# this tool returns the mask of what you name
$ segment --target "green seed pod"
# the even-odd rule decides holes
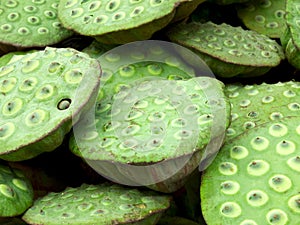
[[[1,182],[0,187],[0,217],[12,217],[17,216],[22,214],[32,205],[33,201],[33,190],[30,181],[27,179],[22,171],[17,169],[12,169],[6,165],[2,164],[0,166],[0,178]]]
[[[72,124],[76,122],[76,118],[89,107],[89,102],[93,100],[98,91],[100,74],[99,63],[95,60],[90,58],[85,54],[79,52],[73,49],[65,49],[47,48],[43,51],[38,51],[21,56],[14,61],[0,68],[0,144],[0,158],[11,161],[18,161],[32,158],[45,151],[52,151],[61,144],[66,133],[70,131]],[[83,89],[89,87],[87,91]]]
[[[219,224],[229,225],[234,224],[244,225],[247,224],[283,224],[293,223],[299,219],[299,193],[298,189],[300,182],[298,178],[299,174],[300,157],[296,146],[299,146],[300,125],[298,116],[291,116],[278,120],[272,121],[261,124],[226,142],[213,162],[207,170],[203,172],[201,187],[200,186],[201,206],[204,218],[208,225]]]
[[[118,0],[93,1],[89,0],[61,0],[58,9],[59,14],[58,15],[64,27],[66,27],[86,36],[93,36],[100,42],[111,44],[122,44],[134,41],[149,39],[154,33],[167,25],[173,20],[177,21],[187,16],[199,4],[204,0],[173,0],[169,1],[161,0],[128,0],[124,1]],[[185,4],[182,6],[179,4]]]
[[[29,224],[35,224],[54,225],[62,223],[77,225],[88,225],[93,224],[97,225],[110,224],[123,224],[152,225],[156,224],[162,214],[170,206],[171,196],[163,195],[150,191],[140,191],[137,189],[128,188],[114,184],[105,183],[98,185],[90,185],[84,184],[79,187],[75,188],[70,187],[59,193],[52,192],[41,198],[35,201],[33,207],[26,212],[22,218]]]
[[[200,56],[217,76],[222,77],[229,77],[240,76],[247,77],[263,75],[273,67],[277,66],[285,56],[280,45],[273,40],[264,35],[258,33],[254,31],[245,30],[240,27],[233,27],[227,24],[218,25],[211,22],[203,23],[192,22],[187,24],[180,24],[171,28],[167,31],[167,35],[170,39],[172,41],[189,48]]]
[[[244,85],[236,83],[234,84],[227,84],[225,88],[225,92],[231,104],[231,123],[227,131],[226,141],[229,141],[233,138],[238,136],[247,130],[270,121],[277,121],[283,118],[291,116],[298,116],[300,108],[299,102],[300,92],[300,82],[290,81],[288,82],[282,82],[271,84],[264,83],[257,85]]]
[[[0,5],[0,14],[1,18],[0,27],[0,44],[9,45],[25,48],[32,47],[43,47],[49,45],[55,44],[71,36],[74,33],[62,27],[57,15],[57,11],[59,0],[35,0],[31,1],[11,0],[3,0]]]
[[[267,0],[259,1],[251,0],[243,4],[239,4],[236,6],[238,15],[241,19],[247,28],[257,31],[259,33],[264,34],[272,38],[279,38],[285,30],[286,26],[285,17],[285,1]]]

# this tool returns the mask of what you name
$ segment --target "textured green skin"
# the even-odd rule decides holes
[[[0,2],[0,11],[1,18],[6,19],[1,21],[0,25],[10,24],[13,26],[12,31],[8,32],[1,30],[0,35],[0,43],[14,46],[19,47],[42,47],[55,44],[73,35],[73,32],[62,27],[57,27],[53,26],[53,22],[60,23],[57,17],[57,9],[51,5],[58,4],[59,0],[48,0],[41,4],[39,3],[35,4],[28,1],[14,0],[17,4],[17,6],[11,8],[6,6],[7,0]],[[10,21],[8,18],[10,13],[19,13],[19,18],[16,19],[16,21]],[[36,23],[32,24],[26,21],[32,16],[37,17],[40,21]],[[18,29],[24,27],[30,30],[30,33],[26,34],[19,34]],[[27,12],[23,9],[26,7],[34,7],[36,8],[34,12]],[[38,32],[38,28],[47,28],[49,32],[43,33]],[[43,12],[51,11],[51,15],[49,19]],[[1,10],[2,9],[5,11],[1,12]]]
[[[237,8],[237,13],[247,28],[258,32],[266,35],[272,38],[279,38],[285,30],[286,25],[284,17],[285,5],[285,1],[281,1],[271,0],[271,4],[269,7],[261,6],[259,1],[252,0],[244,4],[238,4],[236,8]],[[258,15],[265,17],[265,22],[257,22],[255,18]],[[276,27],[269,27],[268,24],[273,22],[276,22],[278,26]],[[279,10],[283,12],[282,16],[276,16],[275,13]],[[254,6],[255,10],[252,10],[253,8]]]
[[[22,109],[15,115],[5,115],[1,114],[1,118],[5,118],[5,122],[10,122],[17,125],[13,134],[1,140],[0,158],[11,161],[18,161],[32,158],[43,152],[52,151],[61,144],[66,133],[70,131],[72,124],[76,122],[81,114],[91,107],[92,102],[98,92],[100,74],[99,65],[97,61],[88,57],[87,55],[71,49],[62,49],[48,48],[45,52],[43,51],[28,54],[16,61],[7,65],[8,68],[15,67],[19,72],[13,71],[1,77],[2,81],[9,77],[14,77],[23,75],[20,71],[24,65],[23,60],[34,59],[38,59],[40,63],[30,74],[31,77],[37,76],[38,77],[47,76],[47,70],[50,63],[57,60],[63,65],[64,69],[55,75],[49,75],[49,78],[44,78],[43,82],[39,81],[37,88],[48,83],[52,84],[55,80],[55,86],[57,88],[56,98],[45,100],[44,99],[39,103],[39,99],[34,98],[34,93],[25,94],[19,91],[15,88],[5,95],[1,95],[3,99],[13,98],[17,96],[27,99],[27,105],[23,104]],[[26,110],[23,108],[30,107],[26,109],[32,111],[32,108],[36,109],[38,104],[38,109],[48,110],[52,106],[54,110],[49,112],[49,117],[50,123],[44,124],[47,128],[39,126],[35,129],[26,125],[24,121]],[[83,85],[79,86],[80,81],[77,85],[66,82],[61,74],[73,68],[81,68],[83,79],[90,79]],[[73,102],[67,110],[58,110],[57,105],[61,98],[70,98]],[[73,66],[69,61],[73,55],[82,57],[82,62]],[[57,55],[58,56],[48,61],[46,51]],[[89,86],[89,91],[83,90],[85,85]],[[68,57],[63,56],[65,53],[72,54]],[[65,89],[59,89],[60,86]]]
[[[92,224],[99,225],[114,225],[118,224],[149,225],[156,224],[162,214],[170,205],[171,196],[163,195],[150,191],[141,191],[113,184],[104,183],[99,185],[88,185],[84,184],[77,188],[68,188],[64,191],[59,193],[51,193],[35,201],[34,206],[27,211],[22,217],[27,223],[32,224],[55,225],[59,224],[86,225]],[[66,209],[56,212],[49,204],[61,205],[67,207]],[[107,214],[100,214],[96,216],[92,216],[89,214],[98,209],[101,210],[107,210]],[[81,205],[84,206],[84,204],[93,204],[93,207],[88,208],[84,211],[81,211],[77,208]],[[68,219],[62,217],[66,213],[74,213],[77,215]],[[132,208],[125,210],[119,209],[120,205],[131,206]],[[64,199],[60,197],[72,192],[73,196]],[[107,201],[108,198],[113,204],[102,204],[103,201]],[[146,203],[143,200],[144,197],[150,198],[151,201]],[[49,197],[52,199],[44,203],[42,200]],[[128,195],[131,199],[121,199],[122,196],[127,197]],[[90,197],[98,195],[100,197],[95,199]],[[96,188],[93,190],[88,190],[85,188]],[[83,199],[75,202],[76,198]],[[42,214],[40,210],[44,212]]]
[[[299,31],[299,27],[297,23],[295,22],[300,19],[300,14],[298,10],[299,6],[299,2],[295,0],[288,0],[290,1],[286,1],[286,14],[285,18],[287,26],[284,33],[281,35],[280,40],[283,47],[285,51],[286,57],[289,63],[293,66],[298,69],[300,69],[299,63],[300,59],[299,53],[300,47]]]
[[[94,36],[97,41],[107,44],[123,44],[136,41],[140,41],[150,39],[155,32],[161,29],[169,24],[174,17],[175,13],[175,11],[174,11],[169,14],[163,17],[149,22],[145,24],[140,25],[140,26],[129,29],[123,29],[114,31],[100,35]]]
[[[289,117],[278,121],[268,122],[249,130],[226,143],[222,148],[214,161],[203,174],[200,190],[201,204],[203,215],[208,225],[220,224],[225,225],[240,224],[243,220],[248,219],[254,220],[258,224],[295,224],[299,217],[299,211],[296,205],[294,210],[287,205],[291,197],[299,194],[298,188],[300,184],[299,177],[299,172],[289,166],[288,160],[295,157],[299,157],[299,153],[298,149],[299,143],[299,117]],[[262,191],[268,195],[268,199],[263,205],[251,206],[248,201],[247,193],[254,190],[258,190]],[[247,172],[249,163],[256,160],[263,160],[269,164],[269,168],[263,174],[254,176]],[[241,213],[232,218],[221,215],[221,205],[226,202],[233,202],[238,203],[241,208]],[[288,188],[278,191],[272,188],[269,184],[271,178],[277,174],[287,176],[290,180],[292,184],[283,186]],[[266,216],[269,211],[275,209],[283,210],[287,215],[289,221],[284,223],[268,222]],[[239,183],[240,188],[232,194],[226,194],[221,191],[221,183],[229,181],[234,181]],[[289,141],[295,144],[295,148],[293,152],[288,152],[280,154],[277,151],[277,144],[283,141]],[[260,151],[249,143],[258,137],[264,137],[269,141],[269,145]],[[242,146],[247,148],[249,154],[239,158],[232,158],[232,148],[236,146]],[[232,175],[226,175],[220,172],[220,165],[225,162],[232,163],[237,167],[236,173],[234,169],[228,172]],[[276,136],[270,134],[269,130],[273,124],[278,123],[287,127],[287,131],[277,133]]]
[[[81,34],[95,37],[100,42],[111,44],[119,44],[148,39],[153,35],[153,33],[161,29],[171,22],[176,12],[176,8],[181,2],[185,2],[187,0],[171,0],[165,1],[163,6],[152,6],[148,0],[141,3],[129,4],[128,0],[124,1],[120,1],[119,7],[112,12],[107,12],[105,8],[109,1],[102,1],[99,7],[90,12],[87,9],[89,1],[82,4],[79,1],[67,9],[65,6],[68,0],[61,0],[58,9],[59,13],[59,17],[64,26]],[[87,15],[91,15],[93,18],[104,14],[110,18],[103,24],[95,24],[90,21],[88,22],[83,22],[82,18]],[[118,9],[123,12],[123,11],[128,14],[121,20],[117,21],[113,21],[110,17],[112,17],[114,13],[118,12]],[[78,8],[85,8],[82,16],[72,18],[70,15],[72,10]],[[138,6],[144,7],[144,11],[139,15],[135,17],[129,17],[129,14]]]
[[[1,185],[5,184],[6,185],[11,188],[14,193],[14,197],[9,197],[5,196],[1,191],[0,196],[0,217],[12,217],[20,215],[32,205],[34,196],[32,187],[30,182],[25,176],[22,171],[16,169],[12,169],[6,165],[2,164],[0,166]],[[18,187],[13,183],[13,179],[18,179],[23,183],[25,190]]]
[[[199,54],[215,74],[221,77],[231,77],[239,75],[248,76],[257,76],[266,73],[269,69],[278,65],[285,57],[281,46],[266,36],[253,31],[245,30],[240,27],[233,27],[225,23],[218,25],[211,22],[203,23],[192,22],[185,24],[183,23],[171,28],[167,31],[167,35],[170,40],[174,42],[189,48],[195,52],[199,52]],[[251,45],[250,51],[247,49],[249,44]],[[220,34],[216,33],[217,31],[222,33]],[[240,40],[241,36],[244,40]]]
[[[225,87],[225,93],[229,100],[231,104],[231,114],[233,115],[229,129],[227,133],[226,141],[231,141],[235,137],[241,134],[252,127],[246,128],[244,123],[251,122],[255,126],[268,122],[272,120],[270,117],[272,113],[276,112],[280,112],[283,117],[294,116],[299,115],[299,110],[294,110],[294,111],[289,108],[289,103],[299,103],[300,93],[300,86],[299,82],[290,81],[286,82],[274,84],[269,84],[263,83],[259,85],[243,85],[238,83],[234,84],[227,84]],[[269,103],[264,103],[262,98],[270,96],[275,99]],[[294,96],[287,97],[283,94],[289,91],[294,92]],[[252,102],[248,105],[244,106],[241,102],[250,100]],[[254,114],[252,113],[256,113],[255,116],[250,116]],[[256,92],[258,94],[251,94]],[[236,119],[236,114],[238,116]],[[234,133],[231,131],[234,130]]]

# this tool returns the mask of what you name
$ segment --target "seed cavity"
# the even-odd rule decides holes
[[[9,64],[8,66],[4,66],[0,68],[0,77],[1,77],[10,73],[15,70],[15,66],[11,65],[11,67]]]
[[[226,182],[222,182],[220,186],[221,192],[227,195],[233,195],[237,193],[240,189],[240,186],[238,182],[234,181],[224,181]]]
[[[288,106],[288,108],[292,111],[296,111],[300,110],[300,104],[298,103],[290,103]]]
[[[269,198],[267,194],[264,192],[260,190],[251,190],[247,195],[247,200],[248,204],[249,204],[254,207],[259,207],[264,205],[268,202]]]
[[[296,144],[295,146],[294,142],[286,140],[284,140],[280,142],[276,145],[276,150],[278,154],[283,155],[288,155],[294,152],[295,152],[296,148]]]
[[[12,188],[5,184],[0,184],[0,193],[6,197],[11,198],[15,198],[16,196],[16,194]]]
[[[10,77],[6,78],[0,82],[0,93],[8,93],[16,86],[17,80],[15,77]]]
[[[271,225],[283,225],[287,224],[288,220],[287,214],[283,211],[279,209],[274,209],[270,211],[269,211],[266,216],[267,222]]]
[[[78,69],[74,69],[67,71],[64,75],[65,81],[70,84],[76,84],[80,83],[83,78],[83,73]]]
[[[300,156],[296,156],[291,158],[287,161],[288,166],[292,169],[297,172],[300,172]]]
[[[0,125],[0,140],[4,140],[11,136],[14,133],[15,129],[16,129],[14,124],[10,122],[8,122],[2,125]]]
[[[14,178],[12,181],[13,184],[18,188],[24,191],[28,191],[28,189],[27,185],[25,181],[20,179]]]
[[[48,115],[48,114],[45,110],[39,109],[37,109],[33,111],[26,116],[25,120],[25,124],[30,127],[38,125],[42,123],[47,119]]]
[[[115,11],[119,8],[121,1],[119,0],[112,0],[108,2],[105,9],[107,10],[105,11],[111,12]]]
[[[219,167],[219,172],[224,175],[232,175],[236,174],[236,173],[238,170],[237,166],[233,163],[229,162],[224,162],[220,164]]]
[[[30,61],[26,61],[26,62],[22,69],[22,72],[28,74],[26,73],[30,73],[32,72],[38,68],[40,64],[39,60],[28,60]]]
[[[63,99],[57,104],[57,108],[60,110],[65,110],[69,108],[71,104],[72,100],[71,102],[71,99],[67,98],[68,99]]]
[[[247,157],[249,153],[247,148],[243,146],[233,146],[230,150],[230,154],[231,158],[239,160]]]
[[[296,195],[291,197],[288,201],[288,205],[291,210],[296,213],[300,214],[300,194],[298,194]]]
[[[272,136],[277,137],[281,137],[287,134],[288,130],[288,129],[284,124],[276,123],[277,124],[272,124],[269,129],[269,132]]]
[[[259,225],[253,220],[249,220],[247,219],[243,221],[239,224],[242,225]]]
[[[267,149],[269,145],[269,140],[267,138],[259,136],[258,136],[254,138],[253,138],[250,143],[253,149],[258,151],[262,151]]]
[[[7,102],[3,105],[2,114],[5,116],[14,116],[22,109],[23,105],[23,100],[19,98],[15,98],[13,99],[12,99]]]
[[[227,202],[223,204],[222,204],[220,208],[220,213],[224,216],[230,218],[235,218],[241,215],[242,211],[241,207],[236,203],[234,202]]]
[[[248,174],[252,175],[253,176],[261,176],[265,174],[269,171],[270,167],[269,163],[263,160],[253,160],[248,164],[247,169]]]
[[[292,183],[290,179],[286,176],[284,175],[279,174],[272,176],[269,180],[269,184],[271,188],[277,192],[281,193],[286,191],[290,189],[292,187]]]

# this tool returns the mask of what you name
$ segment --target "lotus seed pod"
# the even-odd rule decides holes
[[[113,178],[119,173],[127,182],[140,176],[142,180],[136,180],[134,184],[148,182],[150,188],[166,192],[174,191],[184,184],[184,178],[196,168],[201,161],[207,160],[203,155],[203,151],[211,139],[219,137],[220,133],[211,134],[212,119],[210,106],[203,90],[196,83],[202,83],[208,88],[217,88],[217,94],[222,96],[222,86],[220,82],[211,78],[203,78],[200,77],[185,81],[158,80],[135,83],[137,88],[128,88],[129,83],[115,95],[105,95],[119,86],[108,85],[103,88],[103,92],[106,99],[101,99],[96,110],[96,131],[89,133],[82,132],[78,137],[81,143],[80,147],[76,146],[75,137],[71,138],[70,148],[73,152],[87,160],[95,162],[107,170],[114,173]],[[175,175],[164,179],[170,182],[158,182],[157,177],[163,176],[163,170],[166,166]],[[136,70],[136,74],[141,74],[148,67],[136,65],[125,71]],[[163,67],[164,75],[172,74],[170,68]],[[191,96],[191,100],[181,97],[183,90],[187,92],[187,96]],[[221,99],[215,99],[221,107],[229,108],[229,105],[224,106]],[[120,168],[115,171],[107,164],[115,164]],[[148,96],[141,100],[137,98],[146,92]],[[130,164],[139,169],[135,172],[130,170]],[[151,172],[146,165],[151,165],[156,172]],[[177,169],[180,163],[184,164],[184,170]],[[148,64],[155,69],[159,64],[154,65]],[[121,75],[122,71],[113,77],[115,78]],[[155,164],[159,162],[163,162],[161,166]],[[173,93],[171,98],[168,93]],[[228,125],[229,118],[225,123]],[[113,103],[112,99],[118,101]],[[211,151],[208,155],[215,153]],[[130,108],[132,103],[134,107]],[[157,97],[156,93],[160,93]]]
[[[171,197],[167,195],[163,195],[150,191],[141,191],[137,189],[129,188],[114,184],[104,183],[105,184],[93,185],[84,184],[79,187],[75,188],[70,187],[59,193],[52,192],[41,198],[35,201],[33,206],[22,216],[23,220],[30,224],[36,224],[53,225],[65,223],[75,225],[88,225],[93,224],[97,225],[110,224],[123,224],[152,225],[156,224],[162,214],[170,205]]]
[[[299,192],[298,188],[300,184],[299,175],[299,166],[300,158],[297,149],[300,143],[299,141],[300,129],[299,117],[291,116],[280,120],[267,122],[247,131],[228,142],[226,142],[213,162],[203,174],[200,191],[201,201],[201,206],[204,218],[208,225],[219,224],[229,225],[236,224],[240,225],[251,224],[264,224],[277,225],[294,224],[299,218]]]
[[[240,76],[247,77],[263,75],[273,67],[277,66],[285,56],[281,47],[277,42],[265,36],[254,31],[245,30],[240,27],[233,27],[227,24],[218,25],[211,22],[203,23],[192,22],[187,24],[180,24],[171,28],[167,32],[167,36],[174,42],[189,48],[198,54],[218,77],[229,77]]]
[[[30,181],[27,179],[22,171],[17,169],[13,169],[6,165],[2,163],[0,166],[0,176],[1,180],[0,189],[0,217],[12,217],[17,216],[22,214],[32,205],[33,201],[33,190]]]
[[[285,19],[284,20],[285,12],[285,1],[267,0],[259,0],[261,1],[250,0],[245,3],[241,4],[237,4],[237,11],[238,15],[241,19],[246,27],[259,33],[264,34],[272,38],[279,38],[285,30],[286,26]]]
[[[84,117],[73,129],[73,134],[70,140],[70,148],[73,153],[83,158],[97,171],[102,175],[116,182],[128,185],[141,186],[147,186],[153,189],[165,192],[172,192],[183,186],[185,181],[184,177],[188,176],[201,162],[206,166],[211,157],[220,149],[214,146],[205,150],[209,142],[220,143],[219,139],[229,123],[230,107],[223,93],[223,84],[215,79],[208,77],[201,77],[190,79],[196,73],[200,75],[204,74],[204,70],[196,72],[179,57],[175,53],[173,48],[173,55],[165,49],[151,41],[146,41],[146,48],[139,42],[134,46],[130,45],[130,51],[128,55],[128,47],[120,46],[120,52],[110,51],[97,58],[101,63],[103,71],[102,80],[95,109],[92,113],[94,117]],[[186,52],[178,50],[177,54],[184,55],[188,53],[197,56],[185,48]],[[147,48],[149,51],[140,51]],[[112,68],[117,68],[113,72]]]
[[[238,136],[247,130],[270,121],[277,121],[283,118],[291,116],[298,116],[300,108],[299,102],[300,96],[300,82],[290,81],[288,82],[281,82],[273,84],[262,83],[258,85],[244,85],[236,83],[237,84],[227,84],[225,88],[225,92],[231,104],[231,123],[227,131],[226,137],[226,141],[231,141],[233,138]]]
[[[32,158],[43,152],[54,150],[61,144],[66,133],[70,131],[72,125],[84,110],[90,107],[90,103],[97,94],[99,86],[100,69],[97,60],[92,59],[85,54],[79,52],[73,49],[63,48],[51,48],[49,47],[44,50],[30,53],[18,58],[17,60],[0,68],[0,119],[0,158],[11,161],[18,161]]]
[[[43,47],[57,43],[71,36],[74,33],[62,27],[57,15],[57,11],[59,0],[31,0],[33,1],[25,0],[24,1],[18,0],[3,0],[0,5],[0,15],[2,19],[0,23],[0,44],[10,45],[18,47],[36,47],[38,46]]]
[[[299,63],[300,58],[299,57],[299,50],[300,42],[298,32],[299,34],[299,23],[298,23],[300,16],[300,2],[295,0],[288,0],[290,1],[286,1],[286,14],[285,18],[287,27],[285,31],[280,38],[282,45],[284,48],[287,60],[293,66],[298,69],[300,68]]]
[[[89,0],[61,0],[58,9],[59,13],[58,15],[63,25],[64,26],[77,32],[83,35],[95,37],[99,42],[110,44],[122,44],[134,41],[148,39],[157,31],[169,24],[174,17],[177,7],[180,3],[191,2],[186,0],[172,0],[168,1],[154,0],[128,0],[124,1],[118,0],[93,1]],[[177,17],[182,17],[181,12]]]

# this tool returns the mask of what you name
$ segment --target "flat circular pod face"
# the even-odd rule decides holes
[[[55,44],[71,36],[73,32],[63,27],[58,19],[58,13],[57,11],[59,0],[33,0],[31,1],[27,0],[23,1],[19,0],[3,0],[0,5],[0,14],[1,18],[0,27],[0,43],[21,47],[43,47],[49,45]]]
[[[279,38],[282,34],[286,28],[285,13],[285,1],[269,0],[262,0],[256,1],[252,0],[242,4],[238,4],[236,7],[238,16],[239,16],[247,28],[254,30],[258,32],[266,35],[272,38]]]
[[[260,75],[266,72],[271,68],[277,66],[285,56],[280,45],[275,41],[266,36],[250,30],[245,30],[240,27],[234,27],[224,23],[222,24],[215,24],[211,22],[201,23],[195,22],[185,24],[183,23],[171,28],[167,31],[167,35],[171,41],[179,44],[191,49],[198,54],[203,59],[216,75],[224,77],[230,77],[240,75],[247,75],[251,76]]]
[[[249,130],[228,142],[226,142],[213,162],[203,174],[200,190],[202,212],[207,224],[222,224],[226,225],[237,224],[241,225],[246,224],[285,224],[292,223],[299,218],[299,195],[298,188],[300,184],[298,179],[299,173],[299,152],[295,150],[300,146],[299,138],[300,132],[299,117],[291,117],[275,121],[268,122]]]
[[[163,181],[171,177],[183,168],[187,167],[176,181],[181,180],[202,162],[207,166],[209,160],[218,150],[217,145],[222,143],[222,138],[229,123],[229,116],[230,106],[223,93],[223,85],[220,81],[208,76],[212,73],[203,65],[201,59],[189,50],[184,51],[181,46],[164,42],[146,41],[118,47],[102,55],[97,59],[101,62],[103,72],[100,90],[95,108],[90,117],[84,118],[73,129],[74,136],[70,139],[70,148],[77,155],[83,158],[101,174],[105,174],[108,178],[124,184],[139,185],[148,185]],[[181,58],[190,55],[189,59],[195,63],[194,69]],[[170,167],[167,172],[162,169]],[[120,174],[119,178],[115,174]],[[212,146],[208,145],[213,142]],[[156,176],[153,171],[157,172]]]
[[[99,64],[97,60],[92,59],[85,54],[69,48],[51,48],[49,47],[42,51],[26,54],[0,68],[0,141],[1,145],[0,150],[0,158],[15,161],[23,160],[31,158],[45,151],[49,151],[53,150],[61,144],[64,136],[71,128],[73,120],[81,114],[82,110],[86,109],[93,96],[97,94],[99,83],[100,73],[101,73]]]
[[[8,166],[4,164],[0,164],[0,178],[1,182],[0,187],[0,214],[1,218],[18,216],[22,214],[32,205],[34,196],[33,190],[32,186],[30,182],[25,176],[23,172],[17,169],[13,169]]]
[[[229,141],[246,131],[269,121],[277,121],[286,117],[299,115],[300,105],[299,106],[300,87],[300,83],[295,81],[291,81],[287,82],[280,82],[273,84],[261,83],[263,84],[243,85],[238,83],[232,84],[227,84],[225,87],[225,93],[231,104],[231,123],[226,134],[226,141]]]
[[[105,42],[125,43],[131,41],[135,41],[150,38],[153,33],[167,25],[171,21],[174,16],[176,7],[183,1],[181,0],[110,0],[98,1],[86,0],[62,0],[59,4],[59,18],[64,26],[81,34],[89,36],[96,36],[97,40]],[[110,36],[111,40],[101,36],[113,33],[116,32],[115,36]]]
[[[164,211],[170,207],[171,196],[156,193],[152,191],[141,191],[137,189],[128,188],[114,184],[105,183],[98,185],[90,185],[84,184],[76,188],[68,188],[60,193],[50,193],[43,197],[35,201],[33,206],[27,211],[22,218],[29,224],[43,224],[54,225],[60,223],[64,223],[77,225],[100,224],[130,224],[134,223],[141,224],[156,224],[158,220]]]

